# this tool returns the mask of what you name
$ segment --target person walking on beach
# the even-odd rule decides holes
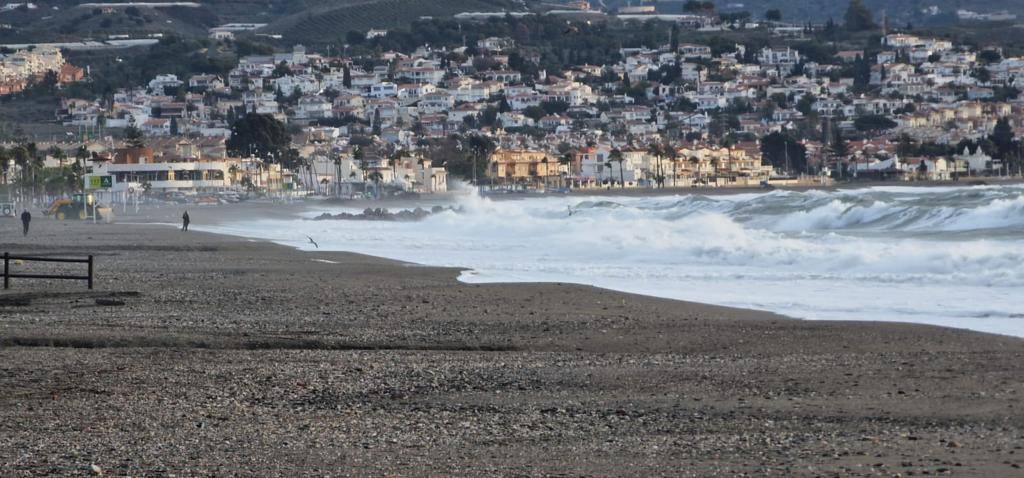
[[[23,235],[27,237],[32,216],[26,208],[21,215],[21,219],[23,226]]]
[[[185,211],[182,217],[182,231],[188,231],[188,228],[190,223],[190,219],[189,215],[187,211]]]

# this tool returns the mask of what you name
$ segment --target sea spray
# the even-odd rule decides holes
[[[810,319],[879,320],[921,322],[1024,336],[1024,229],[1024,188],[1016,186],[928,188],[892,187],[809,192],[775,191],[754,194],[639,197],[551,197],[493,200],[467,193],[456,200],[461,213],[444,211],[413,223],[325,221],[264,221],[226,225],[215,230],[306,247],[306,235],[316,237],[322,249],[351,251],[432,265],[471,268],[462,279],[475,282],[557,281],[582,283],[636,293],[770,310]]]

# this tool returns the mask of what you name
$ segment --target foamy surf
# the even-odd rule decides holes
[[[807,319],[905,321],[1024,336],[1024,188],[1017,186],[927,188],[889,187],[836,191],[774,192],[720,196],[608,197],[599,198],[557,197],[494,201],[471,196],[459,200],[464,212],[443,212],[419,222],[269,220],[225,225],[207,230],[267,239],[304,248],[308,246],[306,235],[315,237],[322,250],[343,250],[429,265],[469,268],[460,279],[469,282],[573,282],[648,295],[768,310]]]

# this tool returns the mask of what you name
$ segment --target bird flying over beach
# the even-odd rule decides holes
[[[309,235],[306,236],[310,243],[314,245],[318,250],[319,246]]]

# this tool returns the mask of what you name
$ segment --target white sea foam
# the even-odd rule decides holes
[[[469,282],[520,281],[576,282],[631,292],[727,305],[761,308],[810,319],[874,320],[919,322],[1024,336],[1024,188],[991,186],[934,188],[890,187],[840,191],[785,192],[723,196],[622,197],[604,198],[558,197],[495,201],[470,196],[460,201],[463,211],[438,213],[421,222],[272,220],[231,224],[207,230],[268,239],[304,248],[310,247],[306,234],[316,238],[322,250],[345,250],[431,265],[470,267],[462,279]]]

